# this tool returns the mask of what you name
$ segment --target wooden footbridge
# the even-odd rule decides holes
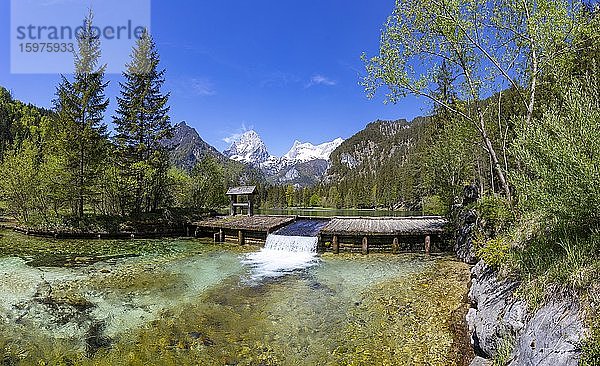
[[[440,217],[404,217],[400,218],[334,218],[322,229],[319,236],[324,250],[330,250],[335,253],[342,251],[359,252],[366,254],[370,252],[389,252],[396,253],[401,252],[423,250],[428,254],[431,250],[432,244],[436,244],[440,248],[446,220]]]
[[[385,218],[357,217],[342,217],[324,218],[289,216],[230,216],[210,218],[189,224],[188,232],[196,237],[211,237],[217,242],[233,242],[241,245],[248,244],[254,244],[263,245],[268,235],[280,231],[282,235],[319,236],[319,250],[336,253],[343,252],[354,252],[366,254],[373,252],[389,252],[394,253],[424,251],[428,253],[434,250],[444,250],[444,237],[446,221],[443,217],[407,217]],[[298,230],[302,231],[306,227],[306,235],[298,234]]]
[[[294,222],[297,218],[288,216],[229,216],[225,217],[220,217],[208,218],[190,225],[193,230],[195,237],[213,237],[216,242],[236,242],[241,245],[248,243],[263,244],[269,234]]]

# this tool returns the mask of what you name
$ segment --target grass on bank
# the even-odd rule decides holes
[[[516,295],[527,303],[533,312],[554,299],[572,299],[578,303],[590,329],[589,333],[582,344],[583,355],[579,365],[594,366],[600,365],[600,269],[600,227],[596,226],[582,228],[575,225],[569,225],[532,215],[521,217],[518,222],[512,222],[511,215],[498,204],[494,210],[486,210],[487,202],[482,203],[477,203],[474,208],[479,212],[481,229],[476,242],[478,257],[482,259],[489,265],[497,269],[501,275],[521,281]]]

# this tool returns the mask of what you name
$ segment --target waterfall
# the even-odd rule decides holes
[[[316,252],[318,239],[317,237],[291,236],[287,236],[271,234],[267,238],[265,245],[265,249],[268,250],[289,252],[300,253],[311,253]]]
[[[246,255],[243,263],[248,264],[252,269],[252,280],[258,280],[268,278],[276,278],[293,272],[311,267],[318,263],[317,254],[317,249],[318,237],[287,236],[270,234],[267,238],[264,248],[260,251]]]

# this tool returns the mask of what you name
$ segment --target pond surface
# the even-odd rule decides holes
[[[462,365],[467,361],[469,347],[459,324],[466,311],[465,297],[469,278],[468,267],[450,257],[426,257],[418,255],[321,255],[299,264],[295,270],[289,266],[283,269],[269,268],[273,276],[251,262],[260,248],[216,245],[204,240],[60,241],[28,238],[5,231],[0,241],[0,365]]]

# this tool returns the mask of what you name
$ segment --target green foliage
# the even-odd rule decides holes
[[[600,266],[597,257],[600,253],[600,232],[597,228],[592,234],[579,233],[558,230],[540,233],[525,244],[523,248],[516,248],[510,252],[510,262],[524,281],[520,292],[523,298],[535,301],[528,301],[532,307],[537,307],[546,297],[555,295],[555,292],[563,291],[584,296],[588,290],[593,290],[592,285],[600,280],[599,272]]]
[[[15,212],[20,220],[28,222],[36,210],[38,202],[43,198],[43,192],[38,180],[38,174],[39,168],[37,151],[29,144],[25,144],[18,150],[8,152],[4,158],[3,164],[0,167],[0,193],[8,204],[8,208],[11,212]]]
[[[574,227],[583,227],[600,221],[600,169],[600,123],[600,86],[597,79],[587,78],[587,82],[574,81],[564,93],[564,102],[551,109],[533,125],[519,129],[511,151],[525,169],[514,174],[514,179],[521,207],[528,212],[539,212],[544,218],[561,226]]]
[[[328,206],[334,208],[341,208],[342,204],[342,200],[339,192],[336,186],[332,186],[329,188],[328,201]]]
[[[185,170],[175,167],[171,167],[167,174],[169,185],[169,189],[170,195],[169,200],[169,204],[174,207],[192,207],[191,187],[193,183],[191,177]]]
[[[310,207],[316,207],[320,204],[321,198],[320,196],[315,193],[310,197],[310,199],[309,203]]]
[[[506,238],[501,237],[497,237],[486,241],[482,244],[478,244],[476,253],[477,257],[485,261],[486,264],[494,268],[499,268],[506,263],[509,259],[510,244],[507,242]]]
[[[285,198],[287,207],[293,207],[295,202],[294,195],[295,197],[295,190],[293,186],[291,185],[289,185],[285,187]]]
[[[0,162],[4,154],[12,143],[12,136],[11,132],[12,128],[12,119],[10,115],[10,107],[13,102],[12,97],[8,91],[0,86]]]
[[[138,41],[132,52],[132,59],[123,75],[127,82],[121,84],[121,97],[117,98],[118,106],[114,120],[116,135],[117,157],[121,178],[128,189],[121,190],[121,200],[125,206],[122,211],[138,213],[156,211],[166,200],[167,171],[169,166],[168,153],[161,143],[165,139],[172,137],[172,126],[170,125],[168,101],[169,95],[161,92],[164,81],[165,70],[157,70],[160,60],[152,38],[146,30]]]
[[[447,206],[440,196],[429,196],[423,198],[423,215],[445,215],[448,210]]]
[[[55,130],[56,154],[63,156],[65,164],[64,169],[68,176],[66,186],[71,188],[70,196],[74,198],[71,204],[74,214],[81,219],[84,215],[84,204],[96,202],[99,191],[98,180],[107,157],[107,128],[103,121],[104,113],[110,102],[105,98],[104,91],[107,85],[103,80],[105,66],[98,66],[101,54],[99,38],[95,36],[92,23],[93,17],[91,11],[84,23],[82,30],[78,35],[78,51],[75,55],[75,73],[73,83],[63,76],[61,84],[57,88],[55,104],[57,129]]]
[[[516,216],[513,208],[510,202],[503,197],[498,195],[481,197],[477,202],[473,203],[472,207],[477,214],[478,220],[475,233],[474,242],[477,257],[485,261],[486,264],[497,269],[500,269],[509,263],[511,259],[510,254],[511,246],[514,241],[512,237],[513,232],[511,231],[516,220]]]
[[[474,204],[474,207],[478,214],[485,236],[489,238],[493,238],[507,231],[515,221],[515,215],[514,210],[510,203],[503,197],[495,195],[489,195],[483,197]]]
[[[514,350],[515,345],[515,341],[510,337],[502,338],[499,348],[497,352],[493,358],[493,366],[505,366],[509,364],[512,359],[512,355]]]
[[[225,179],[223,167],[211,156],[206,156],[203,160],[196,165],[192,171],[191,176],[191,181],[190,193],[192,207],[197,208],[218,208],[227,204],[225,193],[226,193]]]
[[[582,344],[582,357],[579,364],[582,366],[596,366],[600,365],[600,321],[596,320],[590,330],[589,334]]]

